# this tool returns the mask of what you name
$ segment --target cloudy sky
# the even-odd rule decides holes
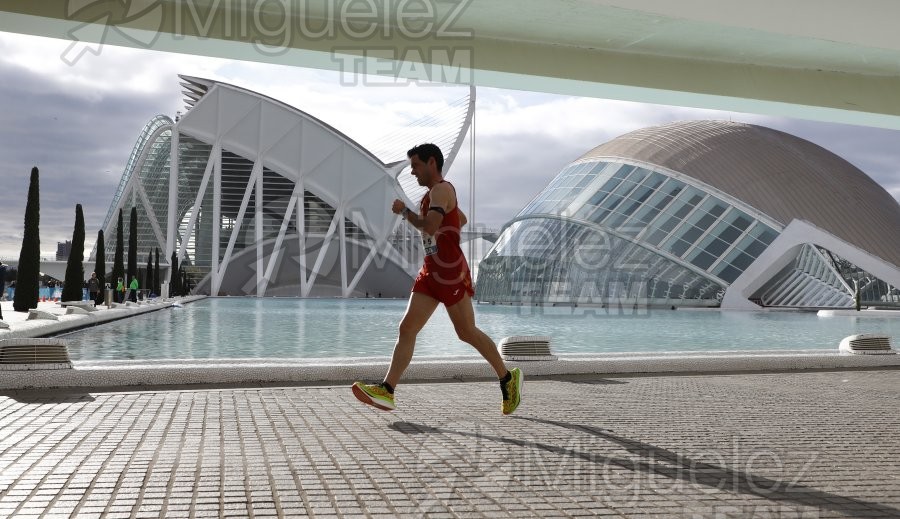
[[[31,166],[40,168],[41,194],[41,255],[52,258],[58,241],[71,239],[76,203],[83,204],[87,231],[86,249],[91,250],[135,141],[143,125],[156,114],[173,115],[184,108],[177,73],[225,81],[274,97],[320,118],[366,146],[397,129],[466,95],[467,88],[440,86],[400,86],[342,85],[339,73],[104,46],[99,55],[86,54],[71,67],[60,58],[69,44],[65,41],[0,33],[0,212],[0,258],[17,258],[21,244],[25,203]],[[795,134],[833,151],[866,172],[900,201],[900,132],[887,130],[736,113],[482,88],[477,93],[475,160],[476,188],[476,223],[499,228],[547,184],[563,166],[595,146],[633,129],[687,119],[724,119],[759,124]],[[467,144],[448,176],[457,186],[463,207],[467,207],[469,164]]]

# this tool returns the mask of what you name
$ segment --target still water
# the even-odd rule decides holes
[[[299,358],[390,356],[396,336],[396,327],[405,309],[406,301],[366,299],[209,298],[177,308],[171,308],[66,334],[73,360],[191,359],[222,358]],[[615,315],[604,309],[531,307],[476,305],[476,324],[496,341],[511,335],[550,335],[555,353],[811,349],[836,350],[841,338],[858,333],[883,333],[900,338],[899,318],[859,317],[819,317],[814,313],[788,312],[725,312],[701,310],[628,309]],[[473,348],[458,340],[442,305],[418,337],[416,355],[461,355],[476,354]]]

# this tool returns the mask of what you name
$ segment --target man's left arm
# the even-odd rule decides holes
[[[430,198],[430,205],[426,212],[422,229],[425,234],[434,235],[440,227],[444,217],[449,210],[449,207],[453,200],[451,188],[446,184],[439,184],[431,189]]]

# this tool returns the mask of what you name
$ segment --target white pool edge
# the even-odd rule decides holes
[[[94,311],[87,314],[77,314],[67,315],[64,308],[58,303],[40,303],[38,309],[54,315],[55,319],[44,319],[24,320],[24,312],[22,316],[11,315],[10,317],[9,328],[0,329],[0,340],[7,340],[57,336],[93,326],[149,313],[204,299],[208,296],[186,296],[181,298],[161,299],[137,303],[132,306],[119,305],[111,308],[107,308],[101,305]]]
[[[0,371],[0,390],[66,388],[95,389],[129,387],[136,389],[143,387],[199,385],[232,385],[320,383],[348,383],[354,380],[380,381],[388,368],[389,357],[371,357],[350,359],[316,359],[301,361],[286,359],[226,359],[135,361],[102,361],[76,362],[73,369]],[[645,353],[618,353],[587,355],[562,355],[555,361],[507,362],[508,366],[520,366],[526,377],[579,374],[614,375],[753,372],[900,367],[900,355],[847,355],[817,350],[794,350],[790,351]],[[407,381],[449,381],[463,379],[491,378],[494,374],[487,363],[479,357],[423,357],[414,359],[404,376]]]

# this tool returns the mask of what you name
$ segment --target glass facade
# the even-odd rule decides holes
[[[895,307],[900,306],[900,287],[894,286],[878,278],[854,264],[819,246],[820,253],[825,257],[830,265],[844,281],[846,285],[855,290],[858,286],[861,305]]]
[[[137,207],[137,241],[139,249],[137,253],[137,266],[140,270],[147,265],[147,255],[159,249],[161,263],[168,263],[165,253],[165,236],[168,214],[167,210],[172,119],[161,115],[155,117],[144,127],[130,156],[123,175],[107,214],[103,228],[109,230],[104,234],[105,262],[108,269],[112,269],[117,241],[118,213],[115,209],[124,195],[121,206],[123,217],[123,246],[127,249],[130,237],[130,207]],[[138,176],[142,188],[140,192],[135,190],[125,191],[129,181],[134,174]],[[145,206],[141,202],[144,196],[154,212],[151,219]],[[96,245],[90,256],[92,260],[96,257]]]
[[[623,298],[642,298],[652,304],[716,306],[727,288],[781,232],[727,201],[663,172],[617,161],[578,161],[564,169],[544,190],[529,203],[505,229],[480,265],[477,299],[490,302],[599,303]]]

